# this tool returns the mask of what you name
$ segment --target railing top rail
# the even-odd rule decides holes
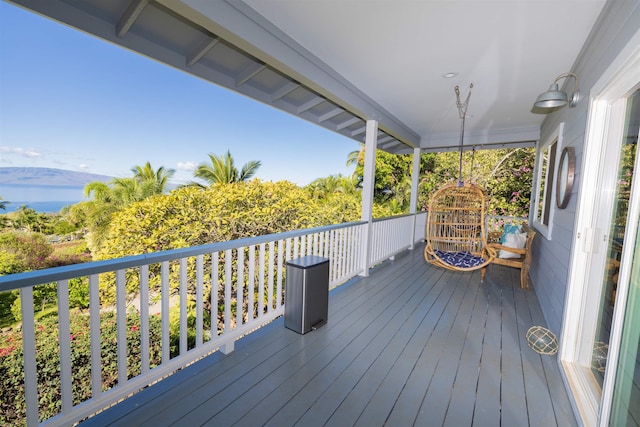
[[[378,222],[397,219],[401,218],[406,217],[414,216],[414,214],[400,214],[402,215],[397,215],[389,217],[378,218],[374,218],[372,221],[373,223]],[[420,212],[416,213],[418,214],[422,213]]]
[[[119,270],[180,259],[183,258],[255,245],[307,235],[365,224],[367,222],[360,221],[291,231],[241,239],[223,242],[219,242],[197,246],[143,254],[114,259],[52,268],[8,275],[0,276],[0,292],[62,280]]]

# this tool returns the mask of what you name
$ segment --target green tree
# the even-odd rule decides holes
[[[6,205],[10,203],[11,202],[5,201],[3,199],[1,195],[0,198],[0,209],[6,211]]]
[[[14,228],[27,231],[34,231],[40,228],[40,224],[41,219],[38,214],[34,209],[30,208],[26,205],[22,205],[14,214],[13,220],[13,224]]]
[[[194,177],[202,179],[210,185],[215,184],[226,184],[230,183],[243,182],[247,181],[254,176],[257,170],[261,165],[261,161],[250,161],[243,165],[240,171],[234,166],[234,159],[228,150],[225,156],[219,156],[209,153],[210,163],[203,163],[198,166],[194,173]]]
[[[99,249],[108,233],[113,214],[134,203],[155,195],[163,194],[169,179],[175,172],[171,169],[165,169],[164,167],[154,170],[148,161],[144,166],[132,167],[133,177],[115,178],[108,183],[97,181],[91,182],[85,186],[84,193],[90,200],[82,204],[76,209],[71,210],[71,214],[84,221],[89,232],[88,243],[93,253]]]
[[[149,161],[143,166],[136,166],[130,170],[134,173],[134,178],[135,178],[143,182],[151,182],[155,183],[155,194],[161,194],[165,192],[168,184],[169,179],[171,179],[175,173],[175,169],[166,169],[163,167],[154,170]]]
[[[313,198],[322,200],[330,198],[333,194],[340,193],[354,195],[359,194],[359,190],[357,187],[357,182],[355,178],[346,177],[339,174],[337,175],[333,175],[323,178],[319,178],[313,181],[305,187],[310,193]]]

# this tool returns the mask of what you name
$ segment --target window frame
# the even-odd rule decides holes
[[[533,226],[548,240],[552,240],[552,231],[554,215],[556,208],[556,191],[557,171],[560,154],[563,148],[563,138],[564,122],[562,122],[547,139],[542,142],[539,141],[536,151],[537,164],[535,186],[533,197],[533,203],[531,207]]]

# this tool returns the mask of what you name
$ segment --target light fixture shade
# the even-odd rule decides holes
[[[563,91],[559,90],[558,84],[554,83],[550,87],[548,91],[543,93],[539,95],[533,107],[546,109],[558,107],[562,107],[568,103],[568,98],[567,94]]]

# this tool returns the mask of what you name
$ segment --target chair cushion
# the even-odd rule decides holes
[[[434,253],[443,261],[452,266],[462,268],[471,268],[479,265],[485,262],[484,258],[476,256],[467,251],[453,252],[447,252],[438,250],[434,250]]]

